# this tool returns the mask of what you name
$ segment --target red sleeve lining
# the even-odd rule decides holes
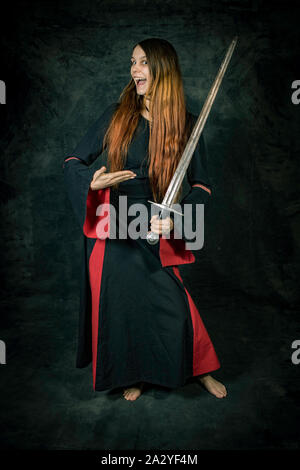
[[[211,190],[205,186],[201,184],[193,184],[192,187],[200,187],[206,191],[211,195]]]
[[[65,162],[70,161],[68,160],[75,159],[80,160],[80,158],[76,157],[70,157],[66,159],[65,159],[62,166],[64,169],[65,165]]]
[[[81,160],[77,157],[70,157],[64,160],[65,162],[71,159],[74,159]]]
[[[110,227],[110,212],[109,208],[110,200],[110,187],[106,187],[106,188],[94,191],[89,188],[86,205],[86,215],[84,224],[83,229],[84,235],[90,238],[95,238],[104,239],[109,237]]]

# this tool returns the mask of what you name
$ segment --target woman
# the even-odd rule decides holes
[[[196,118],[186,111],[183,86],[177,55],[172,45],[166,40],[151,38],[134,45],[131,61],[131,80],[122,92],[119,102],[109,106],[91,127],[72,153],[65,158],[64,173],[69,197],[83,232],[83,261],[77,367],[85,367],[92,361],[94,391],[123,387],[125,400],[136,400],[141,394],[146,382],[174,388],[184,385],[187,378],[196,377],[210,393],[219,398],[226,397],[226,387],[207,373],[219,368],[220,364],[199,313],[181,279],[178,265],[194,262],[195,258],[191,251],[186,249],[184,233],[181,239],[176,239],[172,216],[159,221],[157,214],[151,217],[150,201],[161,202],[187,142]],[[211,191],[206,172],[205,144],[202,135],[185,177],[189,187],[188,194],[182,199],[182,186],[177,199],[183,210],[186,203],[192,205],[193,228],[196,220],[196,205],[209,201]],[[128,228],[134,218],[126,212],[126,221],[120,206],[120,196],[126,197],[127,208],[138,202],[148,209],[146,218],[140,220],[139,226],[145,234],[150,230],[160,235],[158,244],[150,245],[144,237],[131,238]],[[97,159],[98,170],[89,167]],[[125,227],[126,238],[118,236]],[[114,214],[117,221],[114,226]]]

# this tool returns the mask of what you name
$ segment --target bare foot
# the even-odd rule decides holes
[[[227,392],[226,388],[222,383],[218,381],[208,374],[205,375],[198,378],[199,380],[210,393],[214,395],[218,398],[222,398],[227,396]]]
[[[124,390],[123,395],[126,400],[134,401],[135,400],[141,395],[143,388],[144,384],[142,381],[140,384],[136,384],[136,386],[131,387]]]

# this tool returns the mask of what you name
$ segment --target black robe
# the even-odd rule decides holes
[[[160,237],[159,243],[151,245],[142,237],[137,239],[108,237],[114,230],[119,234],[119,226],[113,226],[110,210],[105,212],[105,204],[110,203],[115,208],[118,221],[124,226],[133,220],[134,216],[127,216],[126,222],[118,211],[119,195],[127,195],[127,204],[142,203],[148,207],[149,217],[141,224],[150,231],[150,201],[154,200],[149,184],[147,161],[149,134],[149,122],[141,116],[128,151],[127,160],[124,169],[130,169],[138,175],[134,178],[120,183],[118,192],[110,187],[94,192],[89,187],[95,171],[103,165],[107,166],[107,155],[103,148],[103,138],[118,103],[114,103],[108,107],[91,127],[73,151],[65,157],[63,165],[66,188],[76,218],[83,232],[83,262],[80,297],[78,348],[76,367],[86,367],[92,360],[94,389],[99,391],[127,386],[142,381],[173,388],[183,386],[188,378],[213,371],[219,368],[220,364],[213,346],[201,319],[199,312],[182,281],[178,265],[196,261],[192,251],[186,248],[184,233],[180,240],[171,231],[170,238]],[[192,223],[195,230],[197,204],[206,204],[211,196],[211,186],[207,175],[206,160],[206,149],[202,133],[182,185],[187,188],[180,201],[181,208],[187,203],[192,204]],[[194,124],[197,117],[188,112],[189,117]],[[91,164],[97,160],[97,168]]]

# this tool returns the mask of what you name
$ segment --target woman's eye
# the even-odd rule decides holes
[[[135,61],[131,61],[131,65],[130,63],[131,67],[133,65]],[[141,61],[144,62],[147,64],[147,61],[145,60]]]

